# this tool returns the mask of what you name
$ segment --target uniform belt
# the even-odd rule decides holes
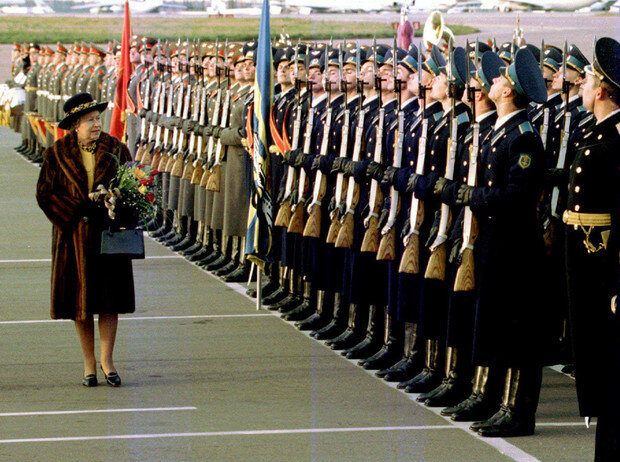
[[[577,225],[597,227],[611,226],[611,214],[607,213],[580,213],[567,210],[563,215],[563,222],[568,225]]]
[[[25,86],[24,89],[26,91],[36,91],[37,89],[37,87],[29,86]]]

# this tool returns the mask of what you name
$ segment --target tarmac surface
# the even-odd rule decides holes
[[[257,312],[254,301],[244,296],[245,285],[224,283],[151,240],[146,238],[147,259],[135,262],[136,313],[121,317],[114,359],[124,385],[116,389],[100,383],[96,388],[81,387],[82,363],[77,336],[71,322],[49,320],[50,254],[51,226],[33,199],[39,170],[14,151],[21,138],[5,127],[0,130],[0,461],[255,461],[457,461],[461,462],[506,461],[592,461],[595,427],[587,429],[578,414],[573,379],[546,368],[534,436],[509,439],[483,439],[467,429],[468,423],[456,424],[415,401],[415,397],[395,389],[264,309]]]

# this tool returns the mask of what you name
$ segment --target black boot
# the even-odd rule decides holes
[[[403,347],[403,326],[399,323],[389,314],[387,306],[384,309],[385,315],[384,344],[376,354],[369,358],[361,360],[358,364],[365,369],[373,370],[386,368],[392,366],[399,360],[402,355]]]
[[[374,305],[369,306],[368,323],[366,331],[366,335],[363,340],[356,345],[340,353],[348,359],[359,359],[371,357],[380,349],[383,343],[384,320],[383,309]]]
[[[314,300],[316,296],[313,292],[311,284],[309,281],[304,281],[303,286],[303,299],[302,303],[293,309],[285,313],[283,313],[282,318],[287,321],[300,321],[308,318],[316,310],[316,304]]]
[[[447,407],[456,405],[465,399],[471,391],[471,375],[463,371],[459,366],[458,349],[448,346],[446,354],[446,376],[439,387],[428,393],[423,401],[427,407]]]
[[[348,314],[345,304],[339,292],[334,292],[334,304],[333,317],[329,323],[322,328],[311,332],[310,335],[318,340],[323,340],[335,337],[341,333],[346,329]]]
[[[180,242],[172,247],[172,251],[183,251],[188,249],[196,243],[196,239],[198,230],[198,222],[194,220],[189,216],[185,217],[185,219],[187,222],[187,233],[184,239]]]
[[[158,240],[169,233],[171,230],[173,221],[172,216],[172,212],[169,210],[165,210],[163,213],[163,220],[160,228],[154,231],[150,234],[152,238]]]
[[[411,323],[405,323],[405,330],[404,351],[403,358],[392,367],[376,372],[375,375],[389,382],[400,382],[411,379],[420,372],[423,366],[423,352],[419,351],[417,347],[417,324]]]
[[[295,323],[295,325],[300,331],[317,330],[322,328],[328,324],[332,318],[333,312],[333,302],[329,302],[327,299],[328,295],[325,291],[317,291],[317,307],[315,312],[305,319]]]
[[[479,435],[486,437],[507,437],[526,436],[534,434],[535,428],[535,414],[538,402],[542,372],[540,368],[536,368],[529,370],[511,368],[507,371],[503,401],[500,410],[485,423],[475,428]]]
[[[416,376],[408,382],[400,383],[398,388],[402,388],[408,393],[426,393],[438,387],[445,375],[440,366],[440,341],[436,339],[427,339],[426,344],[426,360],[424,369]]]
[[[326,344],[334,350],[345,350],[354,346],[364,339],[366,333],[364,328],[368,323],[368,319],[363,315],[367,315],[368,311],[356,304],[349,304],[349,310],[348,327],[342,334],[332,340],[327,340]]]
[[[449,416],[454,421],[484,421],[492,416],[499,406],[500,400],[496,391],[496,385],[493,384],[494,378],[491,378],[491,382],[489,385],[490,367],[477,366],[476,370],[472,392],[468,398],[455,406],[444,409],[439,413],[445,416]]]
[[[263,304],[266,305],[273,305],[283,300],[289,293],[290,281],[288,277],[289,273],[289,268],[281,266],[280,269],[279,285],[278,289],[268,296],[264,297]]]
[[[222,280],[227,283],[236,283],[247,282],[249,275],[250,271],[248,262],[243,262],[238,264],[237,268],[232,272],[224,276],[222,276]]]

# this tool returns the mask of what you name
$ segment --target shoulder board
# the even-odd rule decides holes
[[[101,75],[105,73],[104,72],[101,68],[99,71],[100,76]]]
[[[473,131],[470,130],[465,137],[463,142],[466,144],[470,143],[472,141],[473,135]]]
[[[498,133],[494,135],[491,141],[491,145],[494,145],[498,140],[504,136],[506,130],[504,126]]]
[[[391,131],[395,130],[398,124],[398,118],[396,118],[396,119],[392,121],[388,128],[389,128],[390,132]]]
[[[441,119],[442,115],[443,117],[443,112],[439,111],[437,111],[437,112],[433,114],[434,121],[436,122]]]
[[[559,122],[562,118],[564,115],[565,111],[563,110],[559,110],[556,114],[554,120],[554,122]]]
[[[465,111],[463,112],[457,116],[457,125],[461,125],[461,124],[469,122],[469,114]]]
[[[532,132],[534,131],[532,126],[530,122],[528,121],[526,121],[519,125],[519,129],[521,134],[528,132]]]
[[[585,107],[582,105],[580,105],[576,107],[576,110],[580,113],[586,111],[587,111]]]
[[[588,123],[593,119],[594,116],[591,112],[590,114],[584,117],[579,124],[579,127],[581,127]]]
[[[90,68],[87,70],[91,73],[94,73],[94,68]]]
[[[448,118],[444,118],[442,121],[435,126],[434,131],[435,133],[442,129],[443,127],[447,125],[448,121]],[[434,120],[437,121],[437,119]]]

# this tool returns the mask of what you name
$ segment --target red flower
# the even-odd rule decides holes
[[[145,195],[145,199],[150,202],[153,202],[155,198],[155,195],[152,193],[148,193]]]
[[[159,173],[157,169],[155,169],[150,172],[150,176],[154,176],[158,174]]]
[[[144,165],[142,164],[141,164],[137,167],[140,169],[144,169]]]

